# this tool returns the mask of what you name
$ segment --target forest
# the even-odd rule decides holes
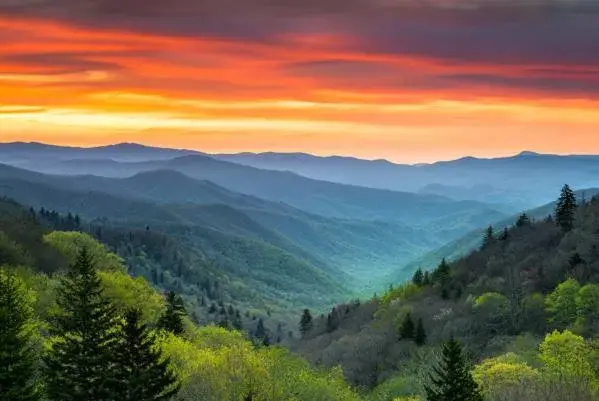
[[[0,348],[0,400],[382,400],[476,401],[599,400],[599,314],[599,198],[579,199],[569,187],[565,185],[552,213],[539,220],[522,213],[513,226],[498,230],[488,227],[482,234],[480,247],[459,260],[441,260],[435,270],[417,269],[411,280],[390,286],[388,290],[371,298],[341,303],[326,312],[308,309],[288,318],[296,325],[269,327],[267,314],[259,319],[230,305],[215,302],[207,307],[220,316],[218,323],[204,322],[188,310],[187,301],[173,288],[160,287],[161,278],[149,281],[116,252],[115,233],[90,233],[80,228],[85,224],[78,215],[24,207],[8,198],[0,201]],[[173,270],[184,269],[185,261],[172,257]],[[213,284],[205,284],[206,291],[218,291]],[[129,240],[137,242],[138,234],[131,234]],[[160,276],[168,272],[158,271],[149,275]]]

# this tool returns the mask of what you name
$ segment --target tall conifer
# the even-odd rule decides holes
[[[40,399],[39,388],[36,379],[36,353],[32,343],[32,337],[34,333],[34,327],[32,323],[33,311],[31,304],[27,298],[24,286],[18,278],[0,269],[0,401],[34,401]]]
[[[414,341],[418,346],[422,346],[426,344],[426,338],[427,338],[422,319],[420,317],[417,322]]]
[[[182,298],[173,291],[171,291],[167,294],[166,301],[166,310],[160,318],[158,323],[158,327],[171,332],[176,335],[182,335],[184,332],[184,327],[183,318],[186,314],[186,312]],[[223,305],[222,310],[226,312]]]
[[[115,346],[118,340],[118,326],[114,307],[103,295],[101,283],[89,254],[85,248],[80,253],[76,262],[65,276],[61,278],[56,301],[61,310],[50,320],[50,332],[54,336],[50,353],[44,358],[45,366],[46,390],[49,399],[55,401],[112,401],[116,399],[114,378],[112,372],[114,365]]]
[[[430,385],[425,386],[428,401],[483,401],[483,398],[477,385],[470,373],[459,343],[456,340],[452,339],[443,346],[442,357],[440,365],[434,368],[433,373],[430,377]]]
[[[117,379],[118,401],[166,401],[172,399],[179,389],[179,385],[176,377],[168,368],[169,360],[161,357],[160,351],[156,349],[147,326],[141,322],[141,312],[135,308],[127,311],[122,329],[121,339],[117,347],[115,372]]]
[[[565,232],[570,232],[573,228],[576,208],[577,206],[575,194],[567,184],[563,187],[555,209],[555,223]]]

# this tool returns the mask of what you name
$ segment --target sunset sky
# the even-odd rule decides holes
[[[0,0],[0,141],[38,141],[59,144],[91,146],[125,141],[214,152],[261,151],[300,151],[318,154],[343,154],[369,158],[386,158],[401,162],[431,161],[468,155],[489,156],[511,154],[524,150],[557,153],[599,153],[599,1],[589,0],[156,0]]]

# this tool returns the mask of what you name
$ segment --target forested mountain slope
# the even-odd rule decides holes
[[[421,257],[414,260],[409,263],[400,270],[391,274],[388,279],[389,282],[398,282],[408,275],[412,275],[419,267],[425,270],[434,268],[441,259],[454,260],[463,257],[479,247],[483,240],[484,229],[482,228],[473,231],[458,239],[445,244],[439,248],[427,253]],[[556,202],[551,202],[542,206],[526,211],[525,213],[531,220],[542,220],[553,213]],[[521,214],[492,223],[492,228],[498,235],[507,227],[513,226],[517,221]],[[599,189],[595,188],[580,190],[576,192],[577,197],[583,201],[587,200],[599,194]]]
[[[325,217],[304,211],[280,202],[274,202],[230,191],[207,181],[200,181],[173,170],[149,171],[123,179],[92,176],[65,176],[47,175],[4,165],[0,167],[0,193],[36,207],[44,206],[66,213],[70,211],[81,214],[90,219],[105,217],[114,222],[159,226],[194,225],[239,236],[265,241],[305,259],[335,266],[360,282],[355,288],[370,288],[391,271],[463,232],[466,227],[473,227],[475,221],[488,223],[503,215],[496,212],[486,213],[476,209],[463,215],[443,217],[445,223],[426,228],[413,227],[398,221],[374,221]],[[345,281],[342,274],[336,278],[341,282]],[[401,203],[391,207],[400,209]],[[207,206],[216,204],[228,207]]]
[[[326,316],[320,316],[307,326],[303,340],[290,343],[291,347],[312,361],[327,366],[341,365],[347,378],[355,384],[375,388],[375,393],[393,395],[424,394],[423,377],[431,369],[432,353],[441,342],[453,337],[465,344],[474,362],[481,363],[475,369],[490,400],[596,400],[598,395],[593,389],[599,376],[595,338],[599,333],[599,198],[595,197],[575,207],[572,221],[568,212],[558,212],[554,218],[535,221],[521,219],[518,224],[493,237],[488,237],[481,248],[454,262],[439,261],[435,270],[415,274],[412,282],[403,284],[367,302],[338,305]],[[542,353],[558,352],[560,346],[572,348],[557,359]],[[544,341],[556,341],[554,345],[537,347],[552,330],[559,330]],[[519,375],[529,374],[538,378],[529,382]],[[552,369],[559,370],[560,379],[551,375]],[[559,202],[558,211],[569,203]],[[573,368],[584,365],[584,373]],[[498,359],[482,360],[508,353]],[[568,358],[580,358],[575,362],[567,362]]]
[[[339,370],[316,369],[300,358],[270,343],[283,333],[280,326],[275,332],[265,328],[263,320],[249,317],[230,305],[215,307],[220,326],[195,326],[186,313],[190,304],[181,302],[176,293],[160,294],[141,277],[129,277],[124,261],[89,236],[78,232],[54,231],[42,222],[70,225],[77,223],[77,217],[60,217],[51,212],[33,213],[10,201],[0,200],[0,352],[1,397],[11,401],[20,400],[73,399],[136,400],[165,399],[181,401],[213,401],[258,399],[263,401],[298,400],[360,401],[360,397],[344,381]],[[232,324],[240,331],[231,331]]]

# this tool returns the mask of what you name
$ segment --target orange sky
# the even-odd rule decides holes
[[[455,58],[436,50],[385,51],[361,46],[360,38],[342,29],[289,30],[279,33],[273,41],[203,34],[184,35],[167,30],[109,26],[41,15],[3,14],[0,9],[0,141],[32,141],[89,146],[126,141],[215,152],[260,151],[301,151],[319,154],[346,154],[369,158],[386,158],[403,162],[431,161],[469,155],[489,156],[515,153],[525,149],[557,153],[599,153],[599,65],[566,59],[559,63],[533,59],[495,60],[491,57]]]

